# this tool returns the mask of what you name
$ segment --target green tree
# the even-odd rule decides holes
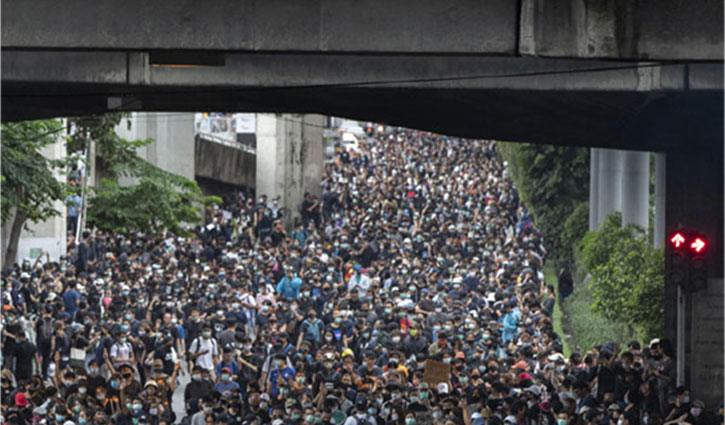
[[[172,179],[155,177],[142,177],[138,184],[123,187],[111,179],[103,179],[95,189],[88,210],[88,224],[103,230],[129,234],[139,229],[167,229],[176,234],[187,234],[181,225],[185,222],[195,222],[199,220],[199,204],[211,200],[202,197],[201,192],[195,182],[187,181],[180,187],[175,185]]]
[[[65,160],[52,160],[45,157],[40,151],[57,142],[64,125],[58,120],[43,120],[2,124],[2,223],[11,222],[8,244],[4,264],[9,265],[16,262],[18,242],[22,230],[28,222],[41,222],[61,213],[53,206],[56,201],[65,200],[67,185],[56,178],[55,171],[63,169],[66,165]]]
[[[98,175],[104,176],[92,190],[87,211],[87,225],[104,230],[129,234],[138,229],[154,229],[165,228],[177,234],[186,234],[181,223],[194,223],[200,220],[201,205],[222,201],[218,197],[204,197],[196,182],[160,169],[137,155],[136,150],[153,142],[151,139],[129,141],[122,138],[114,131],[123,118],[123,114],[115,113],[97,117],[74,118],[73,123],[77,130],[76,135],[69,140],[69,149],[84,149],[88,140],[93,140],[96,145]],[[123,176],[133,178],[138,182],[132,185],[122,186],[118,184],[118,179]]]
[[[652,248],[644,231],[635,225],[621,226],[621,214],[616,211],[607,217],[599,230],[589,232],[582,240],[580,245],[584,264],[592,275],[591,289],[593,299],[591,309],[612,321],[623,324],[636,331],[638,337],[643,341],[661,335],[664,311],[664,251]]]
[[[574,211],[581,203],[588,200],[589,172],[589,154],[587,148],[517,143],[499,143],[499,150],[504,159],[508,161],[509,169],[523,201],[531,208],[537,224],[543,233],[550,259],[572,259],[573,249],[572,240],[564,238],[564,224],[567,218],[576,213],[580,218],[581,212]]]

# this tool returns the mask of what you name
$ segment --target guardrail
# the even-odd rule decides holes
[[[234,148],[239,149],[248,153],[256,154],[256,150],[244,144],[240,143],[236,140],[232,140],[226,137],[221,136],[218,134],[198,131],[196,134],[201,138],[213,142],[217,143]]]

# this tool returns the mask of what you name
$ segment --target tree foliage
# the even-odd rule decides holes
[[[96,152],[105,176],[94,189],[88,205],[87,220],[89,225],[100,229],[128,234],[138,229],[165,228],[177,234],[185,234],[182,223],[194,223],[200,220],[201,205],[221,201],[215,197],[204,197],[196,182],[160,169],[137,155],[136,150],[153,142],[151,139],[129,141],[122,138],[116,133],[115,128],[124,117],[120,114],[109,114],[99,117],[84,117],[73,121],[77,131],[77,136],[68,141],[72,149],[84,149],[86,141],[90,137],[96,144]],[[130,177],[136,180],[136,184],[125,186],[118,185],[119,177]]]
[[[573,236],[564,237],[564,223],[575,211],[580,204],[588,199],[589,189],[589,154],[587,148],[517,143],[499,143],[499,150],[508,162],[512,177],[523,199],[532,210],[537,223],[545,238],[550,259],[572,259]],[[572,231],[580,232],[579,228],[570,227]],[[577,213],[581,216],[581,210]]]
[[[186,184],[180,189],[169,179],[154,177],[141,177],[139,183],[131,186],[121,186],[111,179],[103,179],[94,190],[94,195],[88,209],[89,224],[101,229],[126,234],[131,233],[139,229],[158,229],[165,228],[176,234],[187,234],[181,224],[185,222],[196,222],[199,218],[199,211],[198,202],[201,197],[201,192],[196,184]]]
[[[635,330],[640,339],[645,340],[661,335],[664,311],[664,254],[662,250],[652,248],[643,229],[633,225],[621,227],[621,213],[615,212],[607,217],[599,230],[590,232],[580,243],[583,261],[592,275],[591,287],[593,298],[592,309],[607,318],[625,324]]]
[[[567,217],[562,226],[560,239],[563,246],[566,247],[575,247],[580,240],[587,234],[589,223],[589,203],[585,201],[579,203],[571,214]]]
[[[66,164],[61,160],[47,159],[40,151],[58,141],[58,134],[62,129],[62,123],[57,120],[45,120],[2,124],[2,222],[5,223],[12,218],[15,211],[23,212],[29,221],[38,222],[59,214],[53,205],[55,201],[65,199],[66,187],[63,182],[58,180],[54,174],[54,170],[61,169]]]
[[[41,151],[45,148],[57,142],[64,125],[58,120],[44,120],[2,124],[2,224],[12,221],[5,264],[9,264],[15,261],[20,233],[27,222],[40,222],[61,213],[55,207],[55,202],[66,198],[67,184],[57,179],[54,172],[65,167],[65,161],[46,158]]]

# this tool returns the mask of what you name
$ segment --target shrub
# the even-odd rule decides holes
[[[575,345],[580,352],[585,352],[597,345],[612,341],[623,345],[637,338],[635,333],[624,324],[619,322],[610,320],[603,315],[590,309],[594,300],[591,289],[591,282],[585,281],[575,285],[574,291],[564,302],[562,308],[565,314],[565,328],[571,335],[570,344]]]
[[[621,213],[615,212],[607,217],[599,230],[588,232],[579,244],[582,262],[592,276],[588,289],[592,295],[591,309],[605,318],[622,324],[636,331],[639,338],[643,340],[659,335],[663,319],[664,275],[664,255],[662,251],[653,249],[649,244],[647,237],[641,229],[633,225],[621,227]]]

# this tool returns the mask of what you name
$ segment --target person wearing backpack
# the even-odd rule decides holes
[[[220,358],[221,354],[217,342],[212,336],[211,327],[208,325],[204,325],[201,336],[195,338],[192,342],[188,352],[189,356],[189,365],[188,369],[191,370],[194,365],[204,369],[210,373],[214,373],[215,365],[220,362]]]
[[[47,369],[52,359],[51,354],[51,342],[54,331],[54,323],[55,319],[52,316],[53,307],[47,304],[43,310],[42,309],[41,316],[37,320],[35,328],[38,351],[42,357],[41,372],[43,379],[47,379]]]

